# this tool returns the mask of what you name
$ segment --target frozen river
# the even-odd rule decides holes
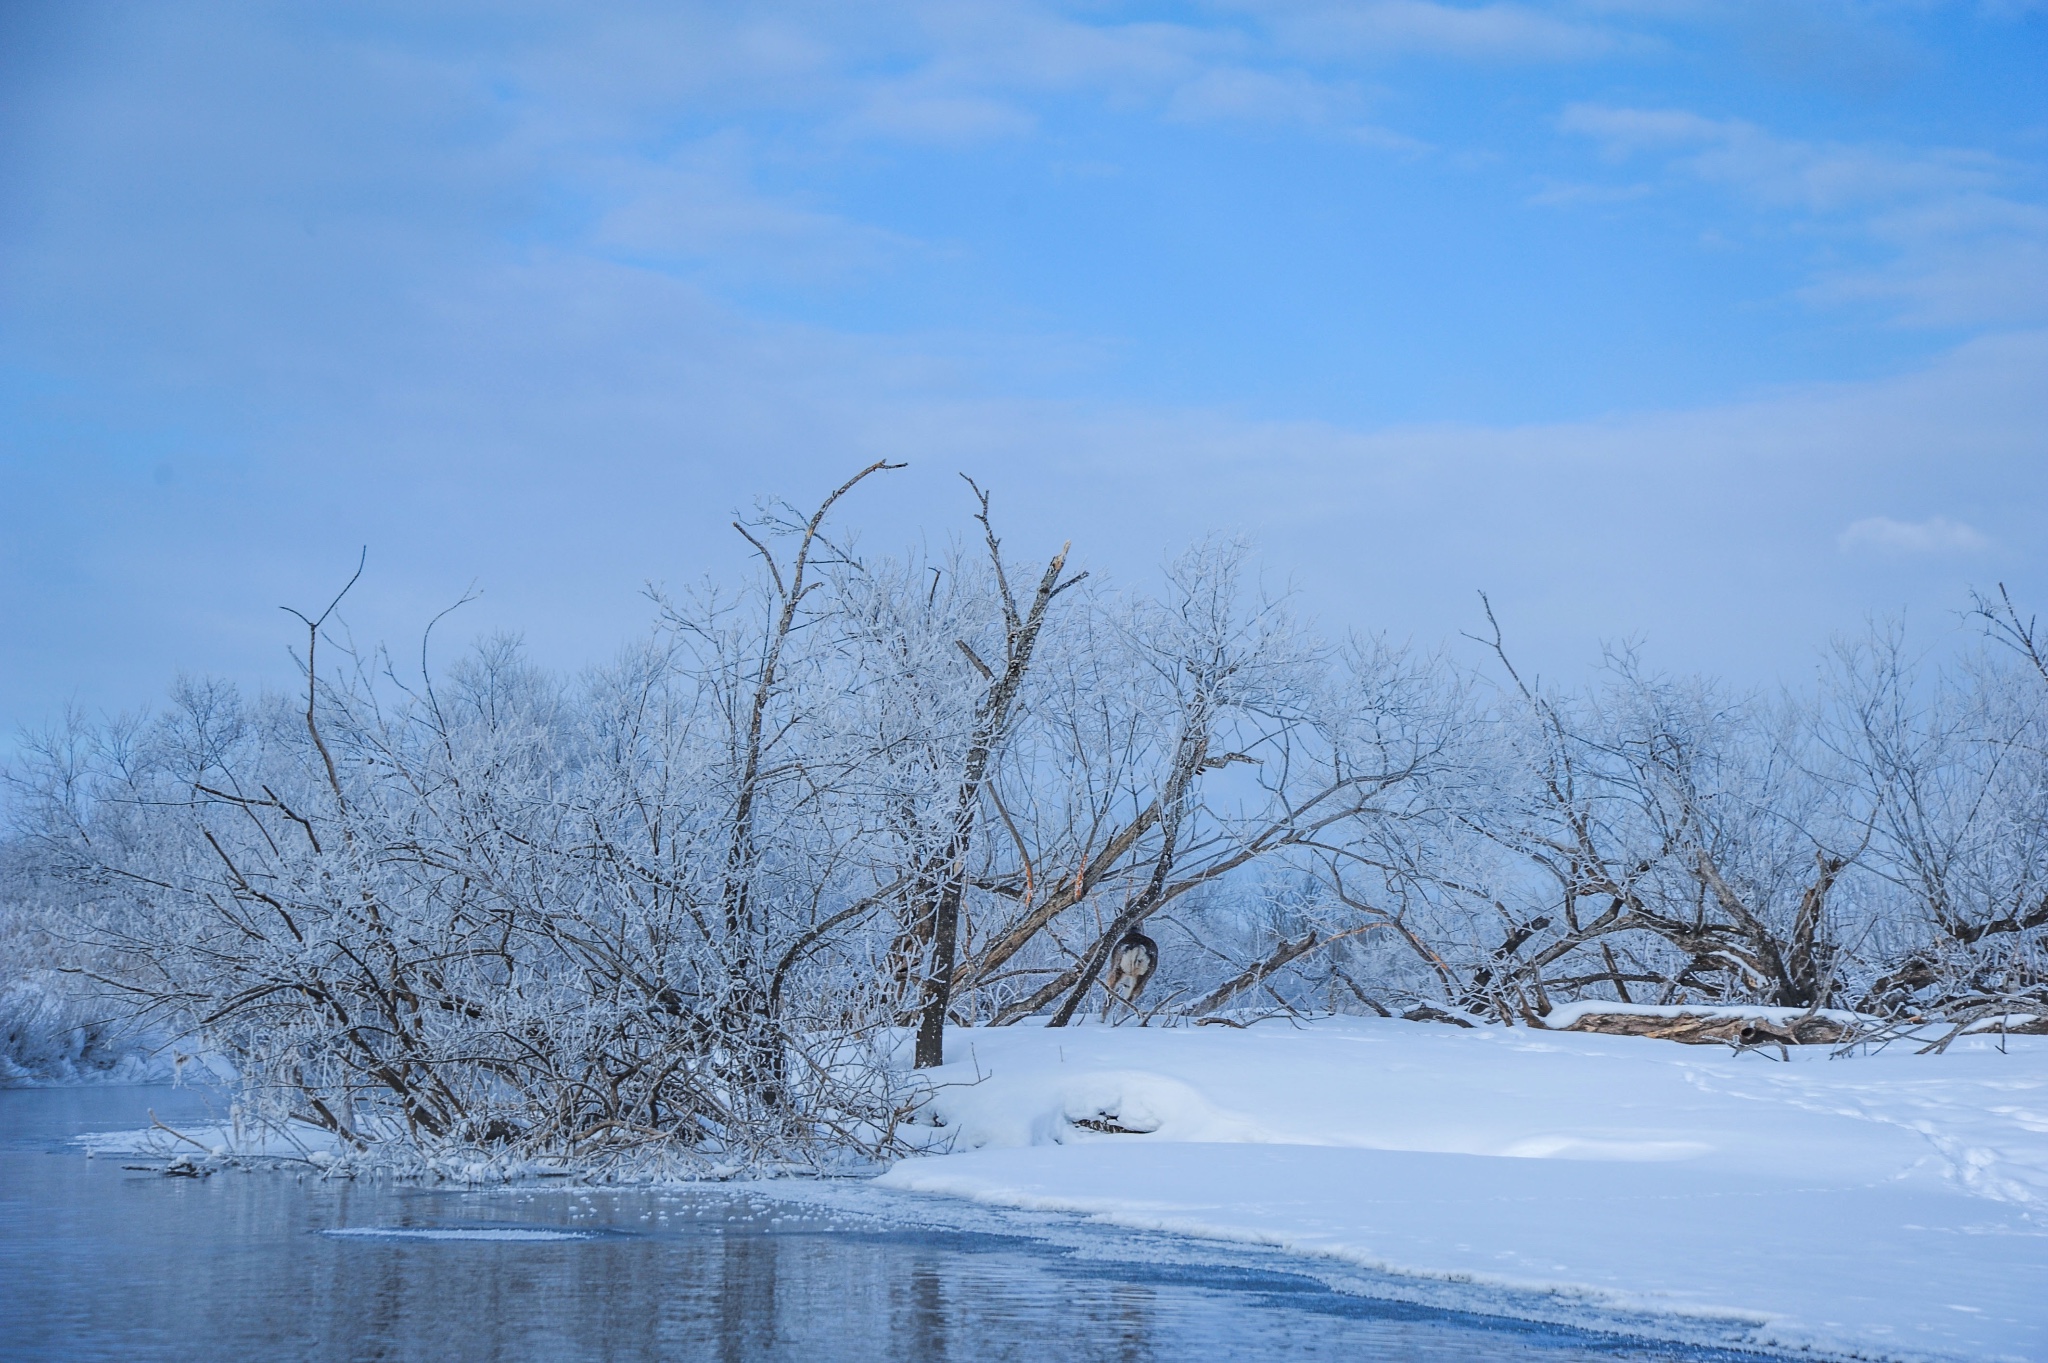
[[[122,1157],[85,1158],[71,1142],[79,1133],[143,1125],[150,1107],[172,1123],[199,1115],[201,1099],[186,1091],[111,1088],[0,1091],[0,1356],[10,1360],[422,1359],[443,1363],[522,1359],[1085,1360],[1426,1360],[1735,1359],[1730,1355],[1458,1315],[1342,1293],[1294,1273],[1218,1263],[1107,1260],[1033,1238],[904,1224],[899,1208],[883,1217],[828,1211],[743,1190],[528,1188],[480,1192],[230,1171],[197,1180],[124,1169]]]

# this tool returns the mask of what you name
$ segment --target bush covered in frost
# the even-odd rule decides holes
[[[1188,1021],[1226,1009],[1341,1010],[1518,1024],[1581,998],[1842,1008],[1959,1028],[1989,1017],[2048,1015],[2040,952],[2048,926],[2048,672],[2018,612],[1986,602],[1995,647],[1947,672],[1919,674],[1893,639],[1841,653],[1827,689],[1806,701],[1740,695],[1615,656],[1599,684],[1572,692],[1525,683],[1498,638],[1488,667],[1469,669],[1367,640],[1327,645],[1248,585],[1240,547],[1208,543],[1171,565],[1159,594],[1118,593],[1070,569],[1065,550],[1021,573],[980,508],[975,550],[907,560],[864,558],[833,538],[825,515],[851,482],[813,515],[775,511],[744,527],[760,570],[739,588],[657,600],[656,628],[607,663],[570,678],[535,668],[511,642],[486,641],[443,668],[348,649],[325,613],[303,619],[300,693],[249,697],[220,682],[185,681],[156,716],[54,731],[12,773],[14,876],[91,956],[83,982],[126,999],[124,1026],[190,1037],[241,1075],[244,1116],[323,1127],[355,1160],[525,1167],[535,1160],[628,1170],[832,1165],[897,1151],[950,1024]],[[116,1036],[17,954],[5,994],[13,1068],[55,1075],[108,1069]],[[1166,951],[1149,994],[1104,992],[1111,954],[1142,926]]]

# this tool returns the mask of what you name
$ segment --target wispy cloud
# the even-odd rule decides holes
[[[1197,124],[1230,122],[1286,125],[1325,132],[1368,146],[1411,153],[1429,150],[1428,142],[1378,125],[1369,117],[1371,99],[1355,83],[1321,80],[1296,70],[1272,71],[1243,66],[1219,66],[1207,70],[1178,86],[1165,103],[1163,114],[1171,122]]]
[[[1014,102],[988,96],[888,83],[874,88],[837,127],[842,132],[927,144],[955,146],[1028,135],[1036,129],[1038,120],[1030,110]]]
[[[1901,321],[1939,325],[2031,321],[2048,314],[2048,206],[2023,196],[2027,169],[1978,149],[1904,147],[1788,138],[1743,119],[1707,117],[1687,110],[1614,107],[1583,103],[1569,106],[1558,121],[1564,131],[1593,139],[1608,160],[1622,164],[1646,155],[1662,155],[1672,176],[1725,189],[1755,211],[1788,215],[1852,237],[1872,259],[1867,265],[1830,263],[1800,292],[1809,302],[1824,303],[1867,301],[1889,304]]]
[[[1243,119],[1317,123],[1359,116],[1364,104],[1359,92],[1316,80],[1300,72],[1274,72],[1239,66],[1210,68],[1180,85],[1169,98],[1165,111],[1170,118],[1193,122],[1227,119]]]
[[[1845,554],[1878,554],[1892,556],[1926,556],[1980,553],[1992,547],[1992,541],[1980,531],[1965,523],[1938,516],[1922,521],[1908,522],[1876,515],[1853,522],[1836,536],[1838,549]]]
[[[822,210],[790,195],[767,195],[751,182],[753,152],[744,136],[726,131],[687,145],[660,159],[615,155],[591,162],[581,179],[604,205],[591,231],[591,243],[607,253],[659,266],[681,264],[710,268],[719,274],[765,277],[786,281],[828,282],[881,267],[919,244],[901,235]]]
[[[1580,104],[1567,108],[1559,123],[1564,130],[1594,137],[1615,160],[1645,151],[1668,150],[1678,154],[1677,167],[1702,180],[1726,186],[1767,206],[1794,208],[1820,214],[1990,191],[2008,176],[1995,158],[1978,151],[1942,149],[1927,151],[1804,141],[1776,136],[1742,119],[1711,119],[1686,111],[1619,108]]]
[[[1584,204],[1611,204],[1641,199],[1655,192],[1651,186],[1644,184],[1603,185],[1563,181],[1548,181],[1525,201],[1537,206],[1560,206]]]
[[[554,30],[531,50],[509,47],[503,60],[527,90],[630,118],[681,102],[726,110],[778,110],[809,116],[834,135],[954,146],[1029,135],[1048,97],[1081,96],[1182,121],[1288,122],[1361,134],[1366,142],[1411,149],[1419,144],[1402,133],[1386,133],[1364,118],[1357,79],[1365,71],[1408,56],[1489,64],[1581,62],[1655,47],[1657,42],[1613,20],[1518,3],[1456,4],[1422,0],[1245,0],[1179,19],[1135,18],[1110,6],[1065,8],[1038,0],[883,0],[855,11],[770,5],[614,11]]]
[[[2008,137],[2002,154],[1881,142],[1840,130],[1881,120],[1748,84],[1730,52],[1683,40],[1713,0],[1228,1],[1166,8],[1012,0],[879,0],[864,6],[613,3],[473,6],[417,14],[377,6],[344,23],[266,8],[71,7],[98,57],[52,73],[0,144],[0,353],[55,415],[11,420],[0,479],[0,627],[42,660],[0,670],[0,720],[28,714],[87,674],[112,676],[118,703],[183,657],[245,657],[221,628],[318,592],[366,539],[411,621],[481,571],[493,626],[550,628],[564,657],[639,619],[635,583],[702,563],[725,508],[765,489],[804,493],[879,455],[914,458],[919,490],[874,503],[890,542],[957,519],[956,467],[1000,477],[1020,542],[1076,541],[1139,572],[1171,541],[1215,526],[1260,527],[1342,622],[1438,632],[1465,618],[1474,584],[1519,591],[1518,621],[1556,640],[1657,625],[1720,666],[1784,657],[1912,581],[1931,594],[1986,552],[2033,572],[2042,562],[2048,332],[2009,334],[1913,373],[1945,337],[1829,355],[1831,320],[1725,319],[1807,262],[1805,297],[1917,318],[2025,318],[2048,294],[2042,141]],[[1527,192],[1628,220],[1632,197],[1699,213],[1677,231],[1735,241],[1715,279],[1673,281],[1645,233],[1574,234],[1512,207]],[[1950,108],[2039,120],[2016,91],[1961,92],[1957,75],[1881,122],[1966,125]],[[1787,122],[1615,103],[1615,88],[1670,102],[1707,85]],[[1852,483],[1871,507],[1965,509],[1973,521],[1868,519],[1844,530],[1836,490]],[[1354,153],[1345,139],[1404,147],[1403,133],[1447,148],[1424,166]],[[1783,383],[1800,396],[1728,409],[1725,395]],[[1682,48],[1683,61],[1634,64],[1649,32]],[[1836,390],[1798,385],[1877,369],[1895,377]],[[169,446],[176,482],[148,478]]]
[[[1643,41],[1611,26],[1563,17],[1523,4],[1450,5],[1420,0],[1369,0],[1365,3],[1274,5],[1264,9],[1281,40],[1290,47],[1319,54],[1378,55],[1418,54],[1490,62],[1551,62],[1584,60],[1643,45]]]

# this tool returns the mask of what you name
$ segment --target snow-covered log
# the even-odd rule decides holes
[[[1540,1020],[1543,1027],[1556,1030],[1642,1037],[1692,1044],[1761,1045],[1835,1045],[1852,1038],[1876,1021],[1846,1011],[1760,1007],[1656,1006],[1583,1002],[1558,1008]]]

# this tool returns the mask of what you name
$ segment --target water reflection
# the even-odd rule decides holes
[[[996,1360],[1369,1359],[1412,1360],[1733,1358],[1533,1327],[1517,1328],[1333,1293],[1301,1277],[1190,1265],[1105,1264],[1011,1237],[875,1227],[743,1193],[549,1188],[472,1193],[229,1172],[198,1181],[124,1171],[119,1159],[86,1160],[64,1144],[76,1132],[141,1124],[151,1103],[174,1125],[198,1105],[194,1096],[128,1090],[0,1091],[0,1356],[13,1359],[527,1360]],[[443,1232],[437,1236],[326,1234],[373,1229]]]

